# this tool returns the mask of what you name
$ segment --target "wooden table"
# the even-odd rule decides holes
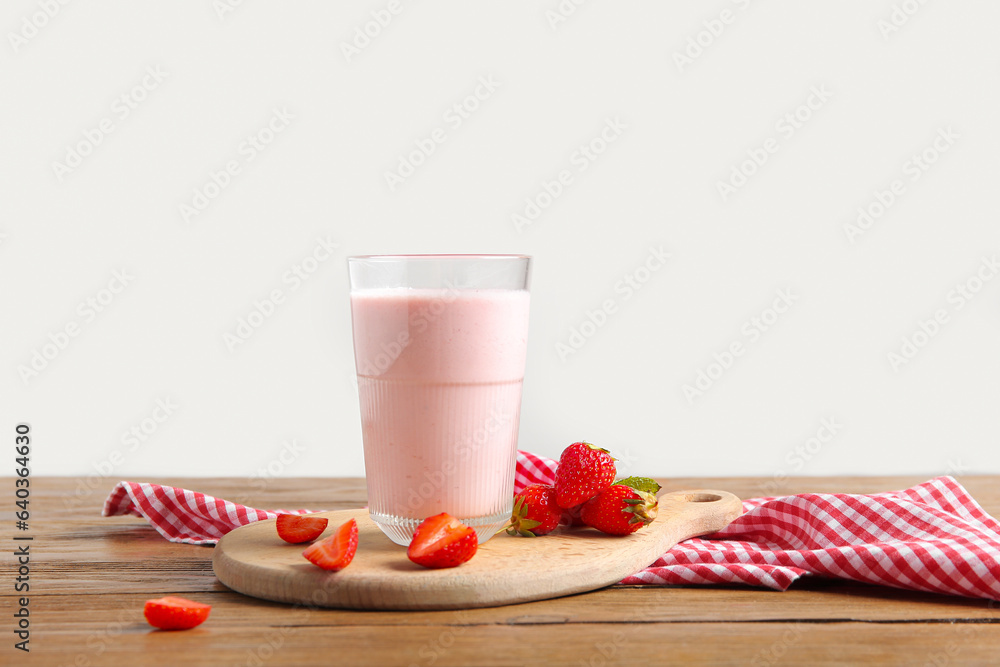
[[[15,650],[12,583],[17,571],[9,554],[4,561],[1,665],[72,665],[76,666],[155,665],[500,665],[712,664],[793,665],[880,663],[919,665],[1000,664],[1000,604],[833,581],[811,580],[783,593],[742,587],[615,587],[572,597],[490,609],[432,612],[369,612],[297,609],[244,597],[223,587],[212,574],[211,548],[168,543],[137,517],[101,518],[100,511],[110,484],[89,491],[86,481],[67,478],[32,479],[32,529],[30,586],[31,654]],[[343,509],[365,505],[365,483],[358,479],[274,479],[261,491],[241,479],[202,478],[149,480],[189,488],[263,508]],[[153,632],[141,617],[144,600],[165,595],[179,595],[214,605],[210,618],[202,627],[186,632]],[[871,492],[903,488],[925,480],[911,477],[789,479],[780,492],[830,491]],[[744,498],[760,494],[763,480],[747,478],[661,479],[667,489],[711,487],[729,490]],[[1000,476],[968,476],[960,480],[992,515],[1000,515]],[[12,544],[13,498],[3,509],[5,545]]]

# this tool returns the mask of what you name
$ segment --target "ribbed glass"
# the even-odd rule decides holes
[[[509,520],[512,508],[521,390],[525,367],[528,331],[530,258],[520,255],[415,255],[349,257],[353,330],[360,399],[370,516],[395,543],[409,544],[416,526],[427,517],[446,512],[475,529],[481,543],[489,539]]]
[[[415,528],[423,519],[445,511],[475,529],[481,543],[486,541],[508,522],[511,513],[522,380],[493,383],[442,383],[383,380],[359,375],[359,383],[370,515],[395,543],[409,544]]]

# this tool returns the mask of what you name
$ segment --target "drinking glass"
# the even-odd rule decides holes
[[[481,544],[504,526],[511,516],[522,383],[525,367],[529,312],[530,257],[522,255],[384,255],[349,257],[351,308],[370,516],[397,544],[408,545],[417,526],[424,518],[446,512],[475,529]]]

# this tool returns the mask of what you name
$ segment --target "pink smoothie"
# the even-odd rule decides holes
[[[400,288],[354,291],[351,299],[370,510],[373,518],[387,528],[387,524],[400,526],[393,540],[406,545],[416,523],[444,511],[474,526],[483,542],[510,517],[521,392],[525,363],[530,293],[523,290],[440,290]]]

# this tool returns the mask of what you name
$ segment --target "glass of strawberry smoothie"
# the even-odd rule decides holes
[[[370,516],[395,543],[408,546],[416,526],[424,519],[445,511],[475,529],[481,544],[503,527],[511,516],[521,394],[528,334],[530,257],[521,255],[399,255],[350,257],[351,306]]]

